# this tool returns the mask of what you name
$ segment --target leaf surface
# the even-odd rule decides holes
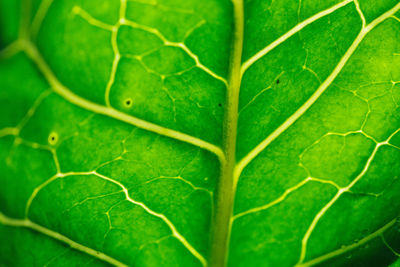
[[[400,167],[400,2],[392,0],[266,1],[215,0],[195,1],[108,0],[100,1],[66,0],[0,0],[0,183],[0,238],[8,241],[0,243],[0,265],[11,266],[208,266],[388,266],[399,257]]]

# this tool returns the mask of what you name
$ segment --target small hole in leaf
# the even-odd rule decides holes
[[[127,107],[130,107],[132,104],[132,99],[129,98],[124,101],[124,105]]]
[[[55,145],[57,143],[59,138],[57,133],[53,132],[51,133],[50,134],[48,138],[48,141],[50,145]]]

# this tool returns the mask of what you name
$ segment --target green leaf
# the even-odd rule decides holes
[[[398,266],[400,247],[399,215],[400,205],[400,2],[395,0],[294,1],[242,0],[101,0],[0,0],[0,240],[0,266],[7,266],[379,266]]]
[[[396,260],[392,265],[389,266],[393,267],[397,267],[400,266],[400,260]]]

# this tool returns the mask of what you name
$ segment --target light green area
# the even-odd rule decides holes
[[[220,0],[113,0],[101,1],[67,0],[0,1],[0,241],[0,266],[206,266],[212,261],[212,267],[235,266],[398,266],[400,252],[400,1],[326,1]],[[215,223],[224,213],[228,215],[230,225]],[[223,236],[222,247],[212,250],[212,242],[220,242]],[[239,34],[242,14],[244,33]],[[225,184],[233,184],[233,188],[220,188]]]
[[[397,267],[400,266],[400,259],[396,261],[391,265],[389,266],[393,267]]]
[[[131,26],[121,26],[118,33],[118,37],[117,41],[119,45],[120,54],[128,56],[130,55],[139,56],[155,50],[162,47],[163,43],[161,39],[155,34],[142,29],[130,27]],[[136,41],[132,43],[132,39]]]

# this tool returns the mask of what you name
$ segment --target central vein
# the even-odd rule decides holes
[[[216,193],[215,207],[213,219],[210,265],[212,267],[221,267],[225,266],[228,252],[228,244],[230,228],[230,220],[232,212],[234,199],[233,173],[236,162],[236,140],[237,134],[238,112],[239,94],[241,79],[241,62],[243,43],[243,29],[244,25],[243,0],[232,0],[234,20],[233,27],[233,40],[231,48],[230,63],[226,106],[224,124],[223,147],[225,155],[225,161],[221,163],[221,174],[218,183]]]

